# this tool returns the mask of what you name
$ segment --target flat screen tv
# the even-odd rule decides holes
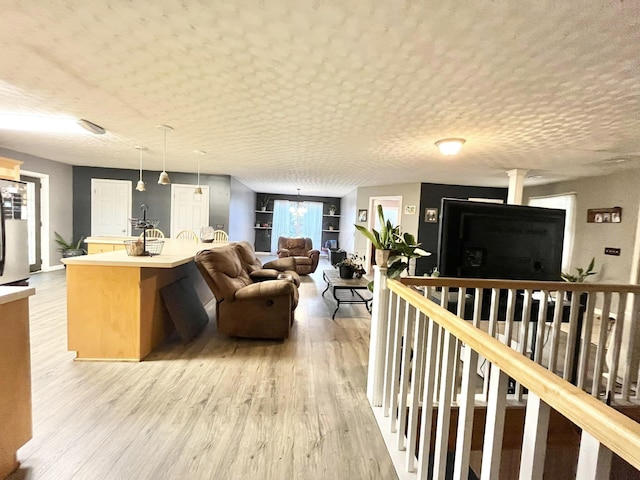
[[[442,276],[468,278],[555,281],[560,281],[565,219],[565,210],[560,210],[516,205],[496,204],[443,198],[441,206],[441,220],[439,229],[438,252],[438,267]]]

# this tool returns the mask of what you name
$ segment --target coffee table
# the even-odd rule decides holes
[[[339,273],[337,269],[328,269],[323,271],[323,278],[328,285],[321,295],[323,295],[330,290],[337,303],[335,311],[333,312],[332,319],[335,319],[335,316],[341,304],[364,304],[371,314],[371,306],[372,296],[367,287],[369,282],[364,278],[344,279],[340,278]]]

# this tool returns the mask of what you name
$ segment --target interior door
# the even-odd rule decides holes
[[[40,178],[21,176],[21,180],[27,184],[27,201],[28,251],[30,267],[30,272],[35,272],[41,270],[42,266],[42,262],[41,245],[42,245],[41,236],[42,225],[41,218],[41,182]]]
[[[129,236],[131,231],[130,219],[132,208],[132,181],[97,179],[93,178],[91,182],[91,236]]]
[[[195,185],[191,185],[171,184],[171,232],[170,236],[174,239],[181,230],[189,229],[194,231],[199,235],[201,227],[209,225],[209,186],[201,186],[202,190],[202,195],[194,195]]]

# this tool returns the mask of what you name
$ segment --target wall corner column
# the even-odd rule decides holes
[[[509,178],[509,183],[507,203],[510,204],[521,205],[523,199],[524,179],[529,170],[525,169],[514,169],[507,171]]]

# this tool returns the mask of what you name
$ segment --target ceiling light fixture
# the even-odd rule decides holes
[[[202,189],[200,185],[200,157],[206,154],[206,152],[201,150],[197,150],[193,152],[197,154],[198,154],[197,173],[197,186],[194,191],[194,195],[202,195],[203,193]]]
[[[79,119],[81,120],[77,120],[77,124],[84,129],[94,134],[105,134],[106,130],[102,127],[89,121],[84,119]]]
[[[163,165],[163,171],[159,174],[158,184],[163,185],[167,185],[171,183],[167,172],[166,171],[166,138],[168,130],[173,130],[172,126],[164,125],[159,125],[158,128],[162,128],[164,131],[164,142]]]
[[[146,148],[142,146],[135,146],[134,148],[138,150],[139,150],[139,168],[140,172],[139,175],[139,180],[137,183],[135,190],[142,192],[146,190],[145,182],[143,180],[143,151],[147,149]]]
[[[300,189],[296,189],[298,190],[296,205],[295,206],[291,206],[290,209],[291,214],[298,216],[301,216],[305,214],[307,210],[300,198]]]
[[[451,156],[457,154],[461,149],[466,140],[462,138],[447,138],[436,141],[435,144],[443,155]]]
[[[83,119],[78,119],[70,117],[59,117],[40,115],[21,114],[9,113],[0,113],[0,129],[19,131],[27,131],[49,133],[78,134],[85,134],[89,132],[96,134],[103,134],[107,131],[98,125]]]

